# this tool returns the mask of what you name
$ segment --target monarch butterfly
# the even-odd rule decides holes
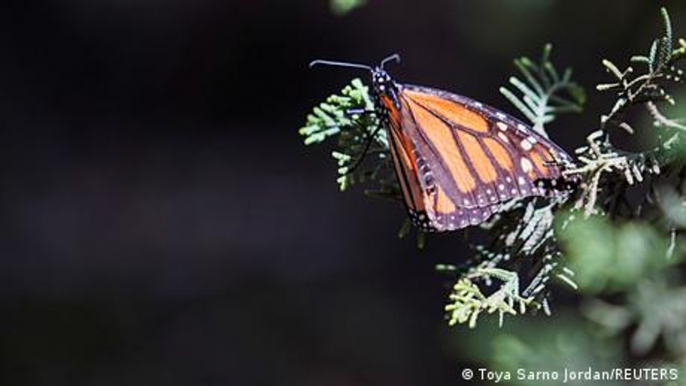
[[[480,224],[498,211],[503,202],[518,198],[555,195],[567,189],[572,182],[561,174],[561,166],[571,163],[571,157],[558,146],[519,120],[494,108],[469,98],[433,88],[396,83],[383,68],[390,61],[400,61],[397,54],[385,59],[377,66],[322,60],[315,60],[309,65],[327,65],[360,68],[370,71],[372,76],[372,94],[375,110],[388,134],[390,151],[404,202],[413,223],[425,231],[449,231]]]

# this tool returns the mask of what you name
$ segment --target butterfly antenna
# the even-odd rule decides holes
[[[396,61],[394,62],[400,63],[400,57],[397,53],[387,57],[381,61],[380,67],[383,69],[386,64],[391,61]]]
[[[309,65],[310,69],[311,68],[317,65],[324,65],[342,67],[359,68],[368,70],[372,70],[371,66],[361,64],[344,62],[333,61],[325,60],[313,60]]]

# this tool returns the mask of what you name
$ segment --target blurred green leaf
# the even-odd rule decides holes
[[[666,239],[658,235],[654,228],[646,224],[635,222],[629,222],[618,225],[611,224],[607,220],[596,215],[587,219],[578,217],[569,222],[566,228],[558,232],[569,262],[569,267],[575,274],[575,281],[582,292],[590,293],[611,292],[630,288],[641,278],[670,263],[666,256],[668,243]]]
[[[686,287],[672,285],[679,280],[668,280],[675,275],[654,275],[653,277],[640,280],[635,287],[630,289],[624,304],[613,304],[603,300],[592,298],[586,301],[582,307],[583,314],[591,321],[601,328],[597,330],[609,337],[621,337],[625,331],[632,331],[629,335],[629,346],[633,355],[644,356],[654,349],[660,340],[663,346],[670,352],[677,353],[683,351],[682,345],[686,340]]]
[[[662,337],[665,345],[673,352],[682,350],[681,346],[686,340],[686,287],[671,288],[663,276],[652,280],[644,280],[630,294],[628,300],[628,308],[634,312],[638,321],[636,329],[631,337],[631,348],[634,354],[645,355],[654,347],[658,339]]]
[[[331,9],[334,14],[341,16],[346,14],[359,7],[366,5],[367,0],[331,0]]]
[[[562,385],[564,370],[586,370],[590,367],[596,370],[611,368],[618,363],[622,350],[621,344],[616,340],[597,336],[589,325],[570,312],[558,311],[555,317],[547,318],[515,318],[502,329],[492,323],[480,323],[473,334],[462,335],[454,342],[458,350],[462,350],[476,360],[487,363],[489,370],[508,372],[512,373],[512,379],[506,384],[517,385]],[[551,381],[518,379],[518,369],[532,371],[558,372],[560,379]],[[581,383],[567,382],[571,385],[590,384],[585,381]],[[604,385],[614,386],[620,384],[607,381]]]

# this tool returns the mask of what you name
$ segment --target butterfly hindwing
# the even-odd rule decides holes
[[[428,231],[433,231],[434,227],[429,219],[426,208],[424,198],[426,193],[423,189],[424,183],[419,181],[420,175],[419,170],[423,170],[426,179],[426,167],[423,161],[416,159],[411,144],[399,129],[399,125],[391,123],[391,127],[389,131],[390,140],[389,145],[395,171],[401,190],[404,202],[408,211],[411,220],[421,228]]]

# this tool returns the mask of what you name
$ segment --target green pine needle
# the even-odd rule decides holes
[[[586,98],[583,88],[571,80],[571,69],[565,69],[562,77],[550,59],[552,44],[547,44],[544,49],[539,63],[535,63],[527,57],[522,57],[513,62],[523,78],[512,77],[508,80],[513,89],[504,87],[500,89],[501,94],[517,108],[532,123],[535,130],[547,137],[545,125],[553,121],[560,114],[572,112],[578,113],[582,111]]]

